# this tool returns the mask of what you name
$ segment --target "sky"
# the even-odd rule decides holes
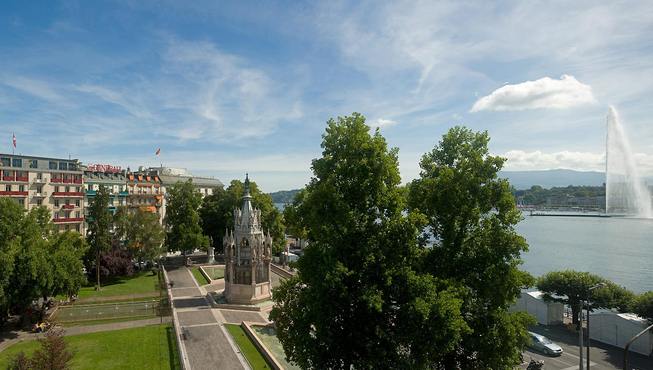
[[[195,175],[214,176],[226,183],[247,173],[265,191],[299,188],[309,181],[311,160],[321,155],[320,143],[327,119],[359,112],[398,149],[403,182],[419,176],[419,158],[434,147],[449,128],[458,125],[489,132],[491,153],[507,157],[507,170],[533,170],[559,168],[600,171],[605,168],[606,117],[610,105],[618,109],[642,173],[653,176],[653,1],[520,1],[508,2],[424,1],[280,2],[264,1],[3,1],[0,17],[0,152],[11,153],[12,134],[16,134],[18,154],[78,158],[85,163],[103,163],[132,168],[161,165],[186,168]]]

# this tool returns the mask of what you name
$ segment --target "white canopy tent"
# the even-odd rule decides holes
[[[647,320],[631,313],[618,313],[606,310],[591,313],[590,320],[590,335],[591,339],[604,343],[623,348],[630,339],[643,330],[649,325]],[[633,342],[630,347],[630,350],[647,356],[653,352],[653,334],[649,331]]]
[[[548,325],[557,325],[563,323],[564,310],[564,306],[562,303],[554,302],[546,302],[543,298],[544,293],[539,291],[533,291],[531,292],[522,292],[520,296],[510,309],[512,311],[524,311],[534,316],[539,324]]]

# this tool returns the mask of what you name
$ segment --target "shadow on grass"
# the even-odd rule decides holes
[[[179,356],[179,351],[176,344],[176,339],[173,326],[166,326],[166,334],[168,342],[169,360],[170,369],[181,369],[181,360]]]

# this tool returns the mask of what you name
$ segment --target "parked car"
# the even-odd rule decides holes
[[[543,353],[550,356],[559,356],[563,354],[563,349],[558,345],[545,336],[536,333],[530,332],[531,340],[530,347],[535,350]]]

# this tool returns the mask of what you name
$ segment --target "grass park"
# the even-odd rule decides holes
[[[69,350],[73,351],[72,369],[179,369],[179,356],[175,342],[174,329],[168,324],[77,335],[65,337]],[[0,369],[8,368],[10,362],[13,357],[22,351],[29,356],[40,346],[37,340],[18,342],[0,353]],[[134,351],[134,345],[138,342],[138,350]]]
[[[81,288],[78,294],[79,301],[89,301],[98,300],[110,297],[127,296],[139,295],[144,296],[154,296],[158,295],[158,277],[147,270],[147,272],[140,272],[136,273],[132,276],[126,277],[120,277],[114,278],[102,284],[100,290],[96,290],[94,285],[85,286]]]
[[[230,334],[234,339],[240,350],[254,370],[263,369],[271,369],[271,366],[267,362],[263,356],[255,346],[240,325],[234,324],[224,324]]]

